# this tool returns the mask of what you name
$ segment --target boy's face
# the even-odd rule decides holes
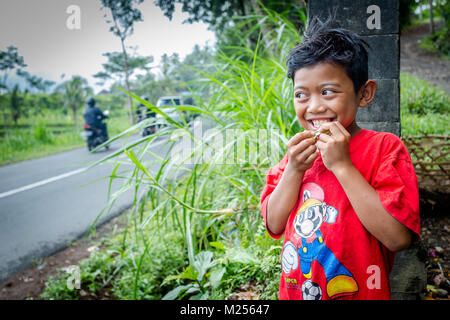
[[[304,129],[315,131],[320,127],[321,123],[326,122],[339,121],[347,130],[353,136],[359,129],[356,124],[355,119],[359,105],[360,97],[355,93],[352,80],[347,75],[343,67],[335,64],[322,62],[314,65],[302,68],[296,71],[294,77],[294,105],[296,113],[300,123]]]

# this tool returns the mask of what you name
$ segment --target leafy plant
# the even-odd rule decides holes
[[[164,280],[163,284],[173,280],[189,280],[189,284],[179,285],[166,294],[162,299],[165,300],[172,300],[178,298],[182,298],[191,294],[190,299],[195,300],[203,300],[208,298],[210,294],[209,289],[216,289],[220,284],[222,278],[225,272],[225,267],[218,265],[217,261],[213,259],[213,253],[209,251],[200,251],[195,257],[192,264],[189,265],[181,274],[169,276]]]

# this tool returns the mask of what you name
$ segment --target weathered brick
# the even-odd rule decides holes
[[[369,78],[374,79],[399,79],[399,36],[392,34],[390,35],[366,36],[363,37],[370,46],[368,63],[369,67]]]
[[[308,16],[318,16],[325,19],[333,8],[336,8],[336,17],[341,27],[351,30],[361,35],[390,34],[398,34],[399,30],[399,22],[398,18],[399,14],[399,1],[385,0],[361,0],[357,1],[353,0],[328,0],[324,1],[308,1]],[[367,8],[372,5],[375,5],[379,7],[380,13],[380,29],[369,29],[367,25],[367,20],[373,13],[367,13]]]

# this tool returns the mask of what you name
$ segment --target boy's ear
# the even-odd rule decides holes
[[[367,80],[365,84],[363,85],[359,91],[358,95],[359,105],[361,108],[365,107],[374,99],[376,91],[377,86],[375,81],[373,80]]]

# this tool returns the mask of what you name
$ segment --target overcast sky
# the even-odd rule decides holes
[[[61,75],[65,73],[65,80],[76,74],[86,77],[93,88],[97,80],[91,76],[102,69],[102,64],[107,60],[101,53],[116,51],[121,51],[120,39],[109,32],[109,26],[106,22],[100,0],[0,0],[0,50],[4,50],[10,45],[17,47],[19,54],[23,56],[27,67],[23,70],[57,82],[61,81]],[[175,52],[179,53],[182,58],[192,50],[196,43],[203,47],[207,42],[211,45],[216,41],[212,31],[207,30],[207,25],[202,23],[188,24],[181,24],[188,17],[178,8],[171,22],[163,14],[161,9],[153,4],[153,0],[146,0],[139,7],[142,13],[144,21],[135,23],[134,33],[126,42],[126,46],[138,46],[137,53],[141,55],[152,55],[155,59],[154,65],[159,63],[161,57],[164,53],[171,54]],[[81,17],[80,29],[70,30],[66,24],[71,15],[65,11],[73,4],[80,8]],[[14,72],[10,72],[9,79],[13,79]],[[95,87],[97,92],[101,87]]]

